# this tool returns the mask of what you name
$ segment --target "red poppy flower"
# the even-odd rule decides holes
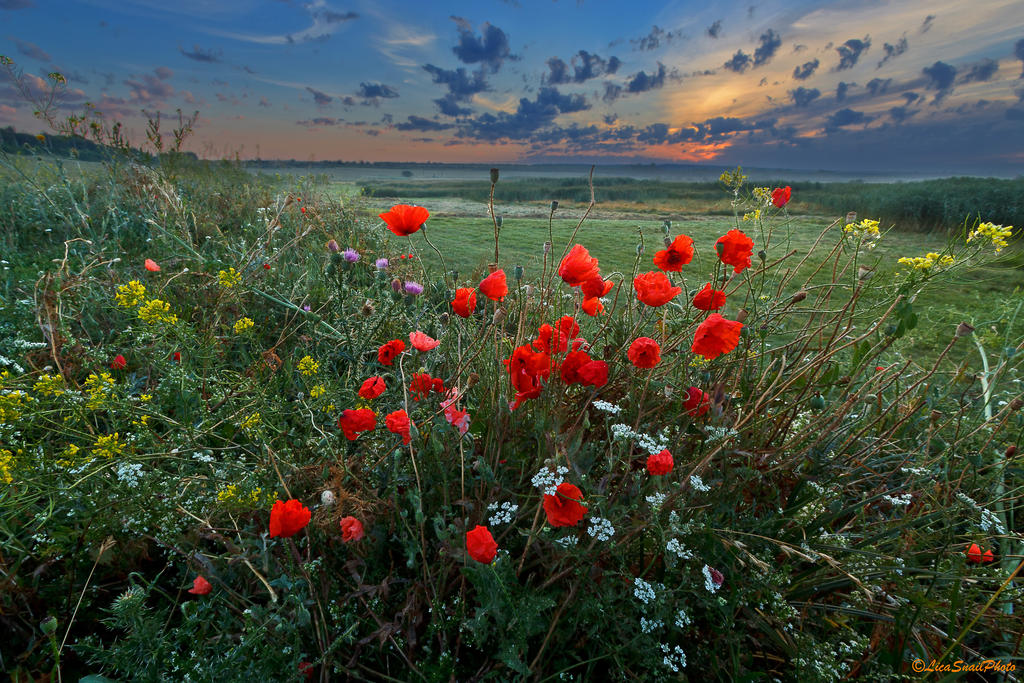
[[[656,454],[651,454],[648,458],[646,463],[648,471],[651,475],[658,476],[668,474],[673,469],[674,463],[671,453],[666,449],[664,449]]]
[[[655,340],[647,337],[638,337],[630,346],[627,353],[629,359],[636,368],[647,369],[655,367],[661,361],[660,351],[660,347]]]
[[[299,674],[303,675],[307,680],[311,679],[314,673],[314,665],[307,661],[299,662],[298,669]]]
[[[572,339],[576,338],[580,331],[579,325],[572,316],[564,315],[559,319],[558,326],[559,333],[568,339]]]
[[[388,228],[397,236],[408,236],[418,231],[429,217],[429,211],[423,207],[400,204],[392,207],[390,211],[378,215],[386,223]]]
[[[691,351],[702,356],[708,360],[712,360],[722,354],[730,352],[738,345],[742,323],[726,319],[717,313],[713,313],[698,326]]]
[[[354,517],[350,516],[346,516],[340,520],[340,527],[342,531],[342,538],[343,542],[360,541],[364,536],[364,528],[362,523]]]
[[[338,420],[337,426],[342,429],[345,435],[348,440],[355,440],[358,436],[358,432],[371,431],[376,428],[376,414],[372,409],[366,408],[360,409],[348,409],[344,410]]]
[[[391,432],[402,436],[404,445],[408,445],[411,441],[411,422],[405,410],[400,409],[388,414],[385,418],[386,429]]]
[[[588,280],[599,275],[599,264],[596,258],[591,257],[587,249],[581,245],[577,244],[568,252],[561,262],[558,273],[569,286],[579,286]]]
[[[405,344],[402,340],[396,339],[388,342],[379,347],[378,352],[378,361],[384,365],[390,366],[396,356],[405,350]]]
[[[563,380],[567,385],[576,383],[600,387],[607,383],[608,367],[606,362],[593,360],[585,351],[569,351],[561,365],[561,375]]]
[[[652,307],[659,307],[669,302],[683,290],[679,287],[673,287],[665,274],[659,271],[651,271],[638,275],[634,280],[634,288],[640,301]]]
[[[694,254],[693,241],[689,236],[679,234],[665,250],[658,251],[653,258],[654,265],[662,271],[671,272],[681,272],[682,266],[691,262]]]
[[[684,410],[692,417],[699,417],[707,413],[710,407],[710,396],[702,390],[692,386],[687,389],[687,398],[684,404]]]
[[[529,345],[524,345],[514,349],[512,356],[502,361],[509,373],[511,385],[516,392],[515,399],[510,405],[511,410],[518,408],[522,401],[538,397],[542,389],[541,380],[547,378],[551,371],[551,359],[548,354],[534,351]]]
[[[498,546],[489,530],[485,526],[476,525],[474,529],[466,533],[466,547],[469,554],[474,560],[486,564],[490,564],[495,558]]]
[[[268,263],[264,263],[263,266],[263,268],[267,270],[271,269],[271,265]]]
[[[490,299],[498,302],[508,294],[508,289],[506,277],[504,271],[499,269],[482,280],[479,286],[479,290]]]
[[[126,360],[124,356],[120,354],[118,354],[111,363],[110,367],[114,370],[122,370],[126,368],[127,364]]]
[[[468,411],[459,409],[452,405],[448,405],[444,410],[446,421],[460,431],[460,435],[464,435],[468,430],[471,419]]]
[[[970,563],[980,564],[994,561],[994,555],[990,549],[983,554],[978,543],[972,543],[966,551],[967,561]]]
[[[378,376],[372,376],[364,381],[358,392],[359,396],[370,401],[380,396],[386,389],[386,385],[382,377]]]
[[[786,186],[785,188],[775,188],[772,193],[772,203],[777,207],[781,208],[787,204],[790,200],[792,191],[790,186]]]
[[[753,240],[738,229],[732,229],[716,241],[715,248],[720,260],[725,264],[733,266],[736,274],[751,266],[751,258],[753,251]]]
[[[307,525],[311,517],[311,511],[294,498],[284,502],[278,499],[273,505],[270,516],[269,537],[291,537]]]
[[[413,347],[422,352],[430,351],[440,345],[440,342],[420,331],[416,331],[409,334],[410,341]]]
[[[476,307],[476,291],[471,288],[457,288],[455,299],[451,302],[454,312],[461,317],[468,318],[474,311]]]
[[[160,272],[161,268],[154,260],[150,259],[145,259],[144,266],[147,271],[154,272]]]
[[[200,575],[195,577],[192,588],[187,591],[188,593],[196,595],[208,595],[212,590],[212,584],[204,577]]]
[[[584,281],[581,287],[581,291],[585,299],[597,298],[606,296],[615,284],[610,280],[605,280],[598,274]]]
[[[700,310],[707,311],[711,311],[720,309],[726,304],[726,295],[724,291],[712,289],[711,284],[707,283],[701,290],[694,295],[692,302],[694,307]]]
[[[581,305],[583,312],[592,317],[599,315],[604,309],[603,304],[599,298],[585,298]]]
[[[302,206],[300,210],[302,214],[305,214],[306,212],[306,208]]]
[[[582,498],[582,493],[578,487],[565,481],[557,486],[556,495],[544,495],[543,506],[549,524],[553,527],[575,526],[587,512],[587,508],[581,504]]]

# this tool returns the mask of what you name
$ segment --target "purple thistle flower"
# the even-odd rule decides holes
[[[389,267],[389,260],[386,258],[378,258],[375,263],[377,269],[383,270]]]
[[[360,259],[360,255],[355,249],[351,248],[347,248],[343,253],[344,260],[350,263],[355,263]]]
[[[311,310],[310,304],[309,306],[308,304],[302,306],[302,310],[306,312],[310,312]]]
[[[411,295],[420,295],[423,291],[423,286],[417,282],[411,281],[406,281],[404,284],[404,288],[405,292]]]

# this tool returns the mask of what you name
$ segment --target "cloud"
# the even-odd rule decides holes
[[[325,9],[320,12],[319,15],[328,25],[346,22],[357,19],[360,15],[357,13],[352,11],[341,13]]]
[[[1024,39],[1020,39],[1015,43],[1014,54],[1017,59],[1024,62]],[[1022,71],[1020,78],[1024,78],[1024,71]]]
[[[888,89],[892,82],[892,79],[886,79],[874,78],[866,84],[867,89],[871,92],[872,96],[876,96],[880,94],[884,94]]]
[[[836,95],[836,100],[840,102],[845,101],[848,91],[851,86],[856,85],[853,83],[839,82],[837,86]]]
[[[795,68],[793,73],[793,77],[798,80],[805,80],[811,77],[818,67],[819,67],[820,63],[818,59],[814,59],[814,60],[807,62],[802,65]]]
[[[936,15],[927,15],[923,21],[921,26],[919,30],[921,34],[927,33],[931,28],[936,17]]]
[[[848,108],[844,108],[834,113],[827,118],[825,126],[826,132],[834,132],[845,126],[864,124],[870,122],[873,118],[860,111],[856,111]]]
[[[521,140],[531,138],[537,131],[550,125],[561,114],[582,111],[591,108],[582,95],[565,95],[553,87],[542,87],[533,101],[521,97],[516,111],[511,114],[502,111],[497,114],[486,113],[461,125],[457,133],[458,137],[492,141],[504,139]]]
[[[311,26],[299,31],[285,34],[263,35],[246,34],[211,30],[207,32],[232,39],[259,44],[286,45],[315,41],[324,41],[329,39],[342,25],[359,17],[358,13],[352,12],[339,13],[326,8],[323,2],[309,2],[298,5],[309,15]]]
[[[921,96],[917,93],[912,91],[908,91],[901,94],[901,95],[905,100],[908,105],[912,104],[916,101],[920,100]]]
[[[611,113],[603,116],[602,119],[605,124],[610,125],[614,125],[618,119],[618,115],[615,113]]]
[[[546,63],[549,69],[549,73],[546,76],[542,77],[542,81],[554,85],[567,83],[571,82],[571,78],[568,65],[559,57],[555,56],[548,59]]]
[[[657,49],[663,44],[667,46],[675,40],[683,37],[681,30],[668,31],[656,25],[652,25],[652,29],[648,35],[635,39],[630,39],[630,43],[634,46],[633,50],[645,51],[649,51]]]
[[[162,106],[165,101],[174,94],[175,90],[167,81],[169,69],[162,71],[163,66],[152,74],[145,74],[140,77],[124,80],[123,83],[129,87],[131,91],[130,97],[131,101],[145,106],[156,107]]]
[[[179,48],[179,52],[184,56],[195,61],[207,63],[217,63],[222,61],[222,51],[214,52],[212,49],[208,50],[203,50],[199,45],[193,45],[193,49],[190,53],[183,48]]]
[[[415,115],[410,115],[406,122],[396,124],[395,128],[402,131],[438,131],[450,129],[454,125],[443,123]]]
[[[428,64],[421,67],[431,75],[433,83],[445,85],[449,92],[440,99],[434,100],[442,114],[453,117],[470,115],[471,109],[459,106],[458,102],[467,102],[471,100],[473,95],[488,90],[488,86],[483,69],[470,74],[463,66],[453,70],[443,69],[432,64]]]
[[[265,97],[261,97],[258,106],[265,107],[270,107],[272,106],[269,100]]]
[[[849,69],[856,65],[861,55],[869,49],[871,44],[870,37],[866,36],[864,40],[852,39],[848,40],[841,46],[835,48],[840,57],[840,61],[835,70],[838,71]]]
[[[325,106],[332,102],[333,98],[325,93],[308,86],[305,89],[312,94],[315,102],[319,106]]]
[[[511,53],[508,37],[500,28],[489,23],[483,24],[479,38],[474,32],[470,24],[463,18],[452,16],[451,19],[456,22],[459,34],[459,43],[451,49],[459,60],[467,64],[473,64],[480,63],[489,67],[492,73],[497,72],[505,60],[517,60],[517,56]]]
[[[543,82],[553,85],[572,83],[570,82],[581,83],[596,77],[615,74],[620,67],[622,62],[618,57],[612,56],[606,60],[598,55],[581,50],[571,58],[572,74],[569,70],[571,66],[558,57],[552,57],[546,61],[549,71],[543,78]]]
[[[905,53],[908,48],[908,42],[906,37],[904,34],[895,45],[884,43],[883,48],[885,56],[878,64],[876,68],[879,68],[892,59]]]
[[[812,102],[820,97],[821,93],[817,88],[809,89],[803,87],[799,87],[789,91],[790,98],[797,107],[806,107]]]
[[[34,4],[32,0],[0,0],[0,10],[5,10],[10,11],[29,8]]]
[[[623,89],[620,85],[610,82],[604,82],[605,91],[602,97],[602,100],[609,103],[615,101],[621,96]]]
[[[706,30],[706,34],[711,38],[716,39],[720,37],[722,29],[723,22],[719,19],[712,23]]]
[[[760,45],[755,49],[753,66],[756,68],[769,62],[773,57],[782,43],[781,38],[773,30],[769,29],[759,37]]]
[[[662,88],[664,84],[666,75],[666,69],[664,65],[658,62],[658,71],[649,75],[643,70],[634,75],[627,83],[626,90],[630,93],[639,93]]]
[[[982,63],[974,65],[968,73],[963,76],[961,83],[982,82],[991,80],[999,69],[999,65],[997,61],[990,59],[985,59]]]
[[[297,121],[295,124],[308,127],[321,126],[332,126],[340,124],[342,122],[340,119],[325,117],[317,117],[310,120]]]
[[[736,73],[744,73],[750,66],[752,61],[750,56],[746,54],[741,50],[737,50],[737,51],[730,60],[726,61],[723,65],[725,68]]]
[[[889,109],[889,115],[895,122],[900,123],[917,113],[916,110],[911,110],[904,106],[899,107],[893,107]]]
[[[52,57],[36,44],[11,37],[19,52],[27,57],[41,61],[51,61]]]
[[[923,68],[922,72],[929,80],[928,87],[938,91],[931,104],[937,104],[947,95],[951,92],[957,71],[954,67],[941,61],[936,61],[933,65]]]
[[[398,92],[389,86],[381,83],[373,83],[361,82],[359,89],[356,94],[360,97],[367,99],[385,98],[387,99],[400,97]]]

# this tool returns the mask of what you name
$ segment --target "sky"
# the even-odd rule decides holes
[[[1024,4],[1019,0],[835,0],[749,0],[718,2],[623,0],[458,0],[447,2],[392,0],[61,0],[0,0],[0,53],[13,59],[30,91],[38,92],[47,74],[59,70],[69,81],[60,104],[65,115],[81,111],[88,101],[109,120],[121,120],[133,141],[145,141],[145,113],[176,117],[176,109],[200,114],[188,148],[207,158],[504,163],[703,163],[801,169],[935,172],[1016,175],[1024,168]],[[0,127],[47,132],[7,74],[0,81]]]

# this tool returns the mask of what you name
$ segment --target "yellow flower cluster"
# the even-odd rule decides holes
[[[321,384],[318,384],[313,386],[310,390],[310,394],[311,398],[316,399],[325,394],[326,390],[325,386]]]
[[[950,255],[941,255],[933,252],[929,252],[923,257],[901,257],[898,261],[899,264],[909,266],[916,270],[927,270],[936,266],[945,266],[952,265],[955,261],[954,257]]]
[[[128,283],[118,287],[115,299],[119,306],[127,308],[133,308],[141,304],[144,300],[146,293],[146,288],[139,280],[133,280]]]
[[[242,430],[246,432],[250,432],[256,429],[261,424],[261,416],[259,412],[256,412],[245,417],[239,425]]]
[[[124,449],[124,445],[119,440],[119,433],[115,432],[114,434],[108,435],[102,435],[97,438],[92,450],[94,455],[110,458],[121,455]]]
[[[761,209],[757,209],[754,211],[745,213],[742,218],[743,221],[751,221],[751,220],[755,221],[759,219],[761,213]]]
[[[34,391],[44,396],[58,396],[64,394],[64,381],[62,376],[58,375],[52,375],[47,373],[40,376],[33,386]]]
[[[85,382],[85,389],[88,395],[86,406],[91,409],[96,409],[101,407],[105,401],[112,397],[115,385],[115,381],[109,373],[104,371],[98,375],[93,373],[88,376]]]
[[[217,492],[217,500],[221,503],[233,503],[245,505],[253,507],[260,505],[263,494],[262,489],[258,487],[245,492],[234,484],[230,484]]]
[[[309,355],[305,356],[299,361],[297,366],[302,375],[309,376],[316,374],[319,370],[320,364]]]
[[[1008,245],[1008,239],[1011,235],[1014,226],[1008,226],[996,225],[989,222],[979,223],[976,229],[969,234],[967,240],[968,243],[975,239],[988,238],[996,248],[996,254]]]
[[[11,450],[4,449],[0,451],[0,480],[7,484],[11,484],[13,481],[13,477],[11,473],[11,468],[13,464],[14,456]]]
[[[721,183],[734,190],[738,190],[747,179],[746,175],[742,174],[741,167],[737,167],[735,171],[726,171],[721,174],[719,180]]]
[[[221,270],[218,274],[218,280],[220,285],[226,289],[229,289],[234,287],[241,283],[241,274],[236,271],[232,266],[227,270]]]
[[[19,390],[5,390],[0,393],[0,424],[7,423],[12,423],[21,417],[22,411],[26,403],[32,400],[26,393]]]
[[[846,237],[859,243],[869,249],[873,249],[877,242],[881,237],[879,229],[879,220],[863,219],[861,221],[849,223],[843,227],[843,231]]]
[[[772,200],[772,190],[767,187],[756,187],[752,190],[753,196],[757,199],[759,203],[766,205],[770,204]]]
[[[254,321],[247,317],[243,317],[234,324],[233,329],[236,334],[241,334],[246,331],[250,329],[254,326]]]
[[[169,324],[173,324],[177,322],[177,316],[170,312],[170,307],[168,303],[158,299],[153,299],[143,304],[139,309],[138,314],[140,319],[149,324],[155,324],[159,322],[163,322]]]
[[[57,460],[57,465],[66,468],[72,466],[74,460],[81,449],[76,444],[69,444],[67,448],[65,449],[63,458]]]

